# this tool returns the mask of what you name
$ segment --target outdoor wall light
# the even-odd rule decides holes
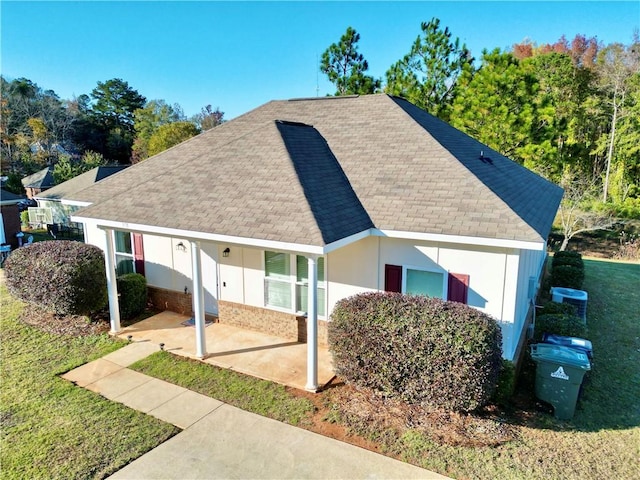
[[[223,250],[223,257],[229,257],[230,252],[230,248],[228,246],[227,248]]]
[[[183,242],[179,242],[175,247],[177,251],[186,252],[187,248],[185,244]]]

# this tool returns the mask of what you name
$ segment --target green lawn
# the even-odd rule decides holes
[[[589,337],[594,345],[595,365],[573,419],[566,422],[555,420],[552,415],[534,410],[502,416],[501,420],[516,429],[516,439],[495,447],[458,447],[441,445],[416,430],[370,432],[383,451],[407,461],[455,478],[504,479],[639,479],[640,431],[640,265],[586,260],[585,290],[589,293],[588,316]],[[115,470],[175,433],[175,428],[58,379],[58,374],[117,348],[117,344],[105,335],[75,339],[48,336],[15,321],[21,305],[8,299],[4,287],[0,292],[2,300],[2,328],[0,418],[2,426],[1,474],[3,478],[99,478]],[[161,352],[133,365],[140,371],[187,387],[251,411],[305,427],[313,414],[310,402],[293,396],[280,386]],[[335,397],[331,389],[319,395],[327,404]],[[341,421],[334,414],[330,421]]]
[[[0,325],[1,338],[0,351],[0,477],[4,479],[71,479],[104,478],[180,431],[175,427],[111,401],[62,379],[58,375],[119,348],[121,344],[102,334],[79,338],[50,335],[25,325],[17,320],[24,305],[9,296],[4,285],[0,285],[1,314]]]

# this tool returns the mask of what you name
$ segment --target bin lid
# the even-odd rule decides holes
[[[576,337],[563,336],[556,334],[543,333],[542,340],[544,343],[548,343],[582,349],[587,351],[591,353],[593,349],[591,341],[582,338]]]
[[[531,346],[531,355],[534,360],[542,360],[553,363],[557,363],[561,365],[567,365],[584,369],[585,370],[590,370],[590,363],[586,353],[573,348],[559,345],[539,343]]]

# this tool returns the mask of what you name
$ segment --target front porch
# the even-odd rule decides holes
[[[201,360],[206,363],[296,388],[304,390],[307,382],[307,344],[293,341],[221,323],[213,323],[204,327],[207,355]],[[182,325],[191,317],[168,311],[159,314],[122,329],[117,335],[122,339],[131,336],[131,340],[137,342],[147,341],[156,344],[164,343],[164,350],[190,358],[197,359],[196,348],[196,327]],[[329,383],[334,375],[330,352],[326,347],[318,346],[318,389]]]

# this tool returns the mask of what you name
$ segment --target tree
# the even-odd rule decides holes
[[[60,158],[54,167],[53,174],[54,181],[56,185],[57,185],[73,178],[82,173],[80,167],[74,163],[68,155],[65,155]]]
[[[219,125],[224,122],[224,112],[220,111],[218,106],[214,111],[211,105],[207,105],[201,109],[201,112],[194,117],[193,121],[202,131],[206,131]]]
[[[616,129],[621,118],[626,116],[629,97],[633,84],[632,80],[640,71],[640,46],[638,41],[633,45],[627,47],[618,43],[610,45],[599,52],[597,64],[597,69],[600,83],[610,108],[610,126],[608,134],[606,161],[606,170],[603,188],[603,202],[607,203],[611,168],[614,158],[614,149],[616,142]]]
[[[407,55],[395,64],[386,72],[387,84],[385,91],[390,94],[402,96],[418,106],[435,115],[445,116],[447,107],[451,104],[457,79],[465,69],[470,69],[473,61],[470,52],[463,43],[461,47],[459,39],[452,40],[452,35],[448,28],[441,29],[439,19],[434,18],[430,21],[421,23],[422,34],[418,36]]]
[[[159,127],[149,140],[148,151],[149,156],[153,156],[196,135],[200,132],[197,126],[190,122],[183,121],[166,124]]]
[[[563,241],[559,251],[564,251],[572,238],[577,234],[601,230],[607,230],[613,227],[617,222],[610,212],[593,210],[589,208],[589,204],[594,202],[598,195],[599,188],[595,180],[566,173],[560,185],[566,190],[559,209],[559,215],[563,231]]]
[[[116,78],[104,82],[99,82],[96,88],[90,93],[95,102],[92,108],[92,114],[102,128],[106,146],[99,151],[107,157],[122,162],[130,161],[131,150],[135,135],[134,128],[134,112],[144,107],[146,98],[130,87],[126,81]]]
[[[344,35],[342,35],[339,42],[331,44],[327,50],[322,54],[320,69],[336,87],[335,95],[368,94],[373,93],[380,88],[380,81],[364,73],[368,70],[368,63],[362,54],[358,52],[358,44],[360,36],[353,27],[348,27]]]
[[[497,49],[491,52],[484,52],[480,69],[476,72],[466,69],[458,81],[456,96],[451,109],[451,124],[502,154],[530,167],[540,164],[548,164],[556,154],[550,140],[550,125],[552,121],[553,110],[549,107],[547,99],[538,95],[539,85],[530,66],[524,65],[509,53],[502,53]]]
[[[148,150],[149,140],[160,126],[170,123],[184,120],[184,115],[181,107],[176,103],[173,107],[161,99],[148,101],[144,108],[139,109],[134,112],[134,128],[136,135],[133,145],[132,152],[132,162],[136,163],[149,157]]]

